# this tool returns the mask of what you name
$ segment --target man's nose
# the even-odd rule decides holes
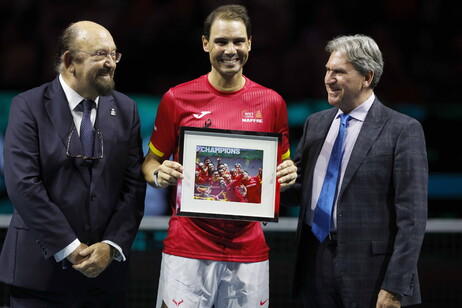
[[[226,54],[234,54],[236,53],[236,49],[234,44],[230,42],[230,43],[227,44],[225,51]]]
[[[325,83],[330,84],[334,83],[335,81],[334,75],[330,72],[326,72],[325,77]]]

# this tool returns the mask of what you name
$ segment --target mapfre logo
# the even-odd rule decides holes
[[[260,110],[257,110],[256,112],[245,110],[243,110],[242,113],[242,122],[251,123],[263,123],[263,116]]]

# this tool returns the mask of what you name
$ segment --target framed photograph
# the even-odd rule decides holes
[[[271,222],[277,222],[279,217],[279,184],[276,178],[276,170],[281,154],[281,134],[191,127],[180,127],[179,152],[179,161],[183,166],[184,179],[178,181],[177,196],[177,215],[182,216]]]

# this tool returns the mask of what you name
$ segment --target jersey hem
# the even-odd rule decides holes
[[[207,260],[225,262],[238,262],[243,263],[256,262],[260,262],[265,261],[270,259],[268,254],[260,256],[247,257],[245,258],[241,256],[237,256],[223,255],[219,256],[213,255],[208,255],[189,253],[182,252],[170,249],[163,249],[163,253],[187,258]]]

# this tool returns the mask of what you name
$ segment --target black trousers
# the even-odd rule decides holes
[[[342,283],[341,278],[335,270],[335,262],[338,262],[337,255],[337,242],[335,234],[326,238],[321,244],[313,234],[310,227],[305,225],[303,229],[302,244],[305,248],[303,254],[306,256],[302,258],[307,262],[305,270],[305,274],[302,286],[302,296],[305,308],[351,308],[356,307],[345,307],[343,298],[346,296]]]
[[[50,292],[46,292],[12,286],[11,285],[10,307],[13,308],[96,308],[104,307],[102,308],[126,308],[126,301],[125,292],[116,292],[112,293],[103,291],[97,288],[89,288],[85,293],[76,295],[70,294],[59,294]]]

